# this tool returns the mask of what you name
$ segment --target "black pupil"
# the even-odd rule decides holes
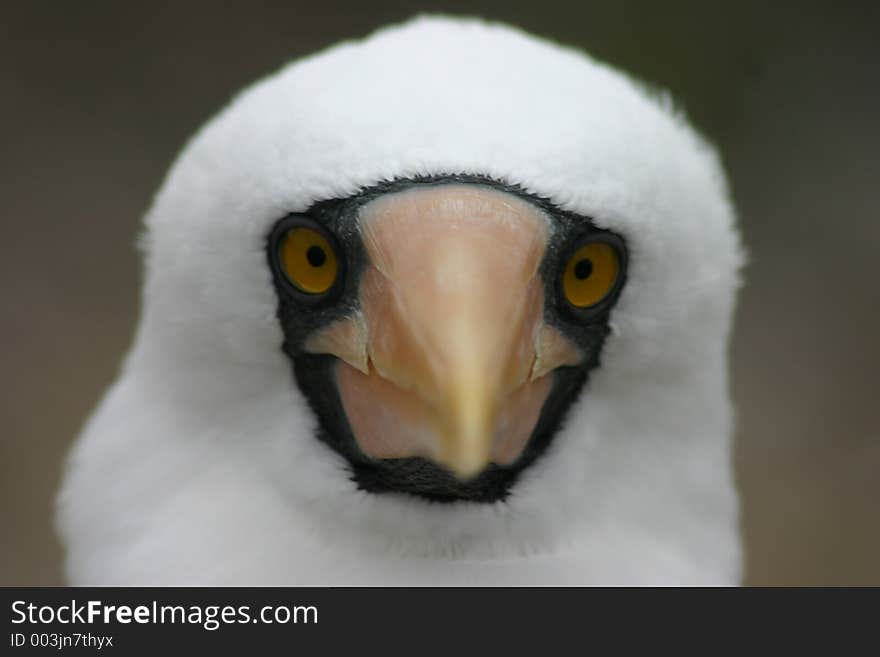
[[[574,271],[575,277],[580,280],[586,279],[592,274],[593,265],[590,259],[585,258],[578,261],[575,266]]]
[[[317,268],[323,265],[327,259],[324,249],[317,245],[313,245],[308,248],[306,255],[308,261],[310,265]]]

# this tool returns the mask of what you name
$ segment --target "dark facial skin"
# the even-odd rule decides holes
[[[545,453],[587,381],[591,371],[597,367],[608,328],[608,315],[616,302],[626,278],[627,252],[624,240],[616,234],[596,228],[590,219],[557,209],[546,200],[528,194],[524,190],[477,176],[460,175],[392,181],[367,189],[352,197],[318,202],[304,214],[281,218],[268,237],[267,254],[279,303],[277,314],[285,336],[282,348],[292,362],[295,379],[320,423],[316,437],[349,460],[353,480],[359,488],[375,493],[404,492],[442,503],[463,500],[489,503],[506,499],[521,472]],[[308,354],[304,349],[305,339],[315,331],[358,310],[358,290],[367,259],[358,229],[359,208],[378,196],[422,185],[436,185],[448,183],[482,184],[515,195],[544,210],[555,224],[539,271],[544,283],[544,321],[557,329],[581,349],[586,358],[579,365],[559,367],[551,373],[552,387],[531,437],[519,458],[509,466],[491,465],[471,481],[462,481],[442,467],[422,458],[372,459],[362,453],[349,425],[335,382],[336,356]],[[287,280],[278,260],[278,246],[291,222],[312,221],[333,240],[341,264],[338,282],[327,294],[312,296],[300,294]],[[607,242],[616,249],[621,267],[614,289],[599,303],[587,309],[577,309],[566,301],[561,288],[561,271],[573,251],[587,239]]]

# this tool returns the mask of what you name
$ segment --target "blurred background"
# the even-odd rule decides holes
[[[880,176],[880,12],[868,3],[779,3],[635,2],[623,0],[553,4],[528,0],[411,3],[393,2],[151,2],[4,2],[0,24],[0,217],[2,294],[6,304],[0,334],[4,375],[0,445],[0,585],[50,585],[62,583],[60,548],[52,527],[52,506],[64,457],[76,434],[114,376],[131,339],[139,309],[140,263],[134,245],[143,215],[166,170],[185,140],[241,87],[304,54],[426,10],[481,16],[513,23],[531,32],[582,48],[652,84],[665,87],[724,155],[751,260],[738,312],[732,348],[732,388],[739,411],[736,457],[746,555],[746,583],[756,585],[880,585],[880,387],[880,287],[878,283]]]

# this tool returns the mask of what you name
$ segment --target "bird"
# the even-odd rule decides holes
[[[120,372],[72,445],[56,504],[56,525],[65,549],[65,576],[76,585],[736,585],[743,576],[739,508],[732,461],[734,414],[729,387],[728,345],[745,254],[721,157],[665,93],[574,49],[500,22],[426,14],[294,61],[238,94],[192,138],[177,158],[145,217],[142,314]]]

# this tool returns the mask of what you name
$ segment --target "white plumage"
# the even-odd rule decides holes
[[[421,18],[294,63],[245,91],[194,138],[177,161],[147,218],[146,275],[141,324],[120,376],[85,428],[73,451],[59,502],[58,524],[67,548],[67,572],[73,584],[588,584],[737,583],[740,573],[737,502],[732,479],[731,427],[726,351],[741,254],[723,173],[714,152],[662,98],[651,95],[621,74],[583,55],[504,26],[441,18]],[[438,504],[403,494],[370,494],[354,487],[345,460],[313,437],[315,419],[303,400],[281,348],[282,334],[265,253],[266,236],[277,219],[325,199],[345,197],[384,180],[462,172],[516,184],[625,237],[631,250],[628,280],[615,309],[601,361],[546,455],[525,471],[505,502]]]

